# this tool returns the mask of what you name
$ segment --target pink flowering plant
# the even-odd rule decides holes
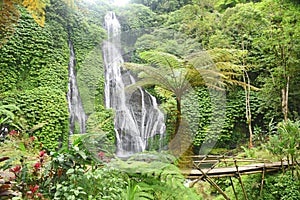
[[[86,149],[81,139],[75,140],[70,147],[65,146],[56,152],[48,152],[45,150],[36,151],[38,147],[43,147],[32,143],[40,141],[38,138],[32,136],[20,141],[23,143],[24,150],[18,151],[19,155],[8,157],[2,157],[6,160],[0,160],[0,171],[9,171],[10,177],[5,179],[5,184],[0,185],[0,196],[10,191],[6,198],[16,197],[23,200],[33,199],[64,199],[70,196],[74,196],[78,199],[88,199],[90,194],[95,198],[100,191],[105,191],[107,185],[101,177],[108,175],[107,180],[112,181],[111,185],[120,179],[118,178],[111,180],[110,175],[105,172],[105,165],[111,161],[111,153],[103,148],[98,148],[92,153]],[[15,142],[19,136],[12,134],[10,142],[19,148],[20,144]],[[121,189],[126,187],[126,181],[122,179],[120,183],[123,186],[116,191],[116,195],[121,193]],[[94,188],[94,183],[101,184],[101,187]]]
[[[43,150],[38,153],[38,154],[33,161],[25,160],[24,156],[20,161],[20,165],[16,165],[10,168],[9,171],[14,175],[10,178],[12,182],[13,180],[12,189],[15,191],[19,191],[19,194],[25,199],[44,199],[43,195],[42,193],[45,180],[45,164],[48,157],[46,152],[47,151]]]

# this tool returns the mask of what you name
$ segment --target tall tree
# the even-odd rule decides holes
[[[255,48],[253,44],[253,40],[261,35],[261,29],[266,29],[268,22],[263,13],[263,12],[258,9],[256,4],[252,3],[248,3],[246,4],[239,4],[233,7],[226,10],[223,16],[222,21],[223,26],[222,28],[223,34],[226,35],[229,40],[231,45],[233,48],[241,50],[242,53],[239,59],[238,63],[243,66],[242,79],[245,83],[244,87],[243,85],[245,96],[245,115],[249,133],[249,147],[253,147],[252,140],[253,135],[251,107],[250,102],[251,97],[250,94],[250,82],[255,82],[256,75],[253,69],[259,70],[259,66],[255,66],[255,60],[260,56]],[[224,35],[217,36],[216,35],[218,39]],[[234,4],[238,3],[236,0]],[[249,74],[253,76],[251,78]],[[218,42],[220,40],[215,40]]]
[[[297,74],[299,74],[299,56],[300,44],[299,35],[300,29],[299,20],[300,11],[299,7],[294,6],[283,1],[277,2],[267,2],[264,8],[264,12],[268,13],[270,24],[268,28],[264,32],[261,38],[257,42],[259,46],[264,52],[264,56],[261,61],[268,67],[269,77],[269,82],[267,78],[263,92],[268,93],[279,94],[281,111],[285,121],[287,121],[289,114],[289,99],[291,92],[295,93],[298,88],[291,88],[290,86],[297,78]]]

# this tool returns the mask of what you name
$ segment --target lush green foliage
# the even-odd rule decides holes
[[[135,44],[135,50],[139,53],[144,51],[153,50],[170,53],[179,56],[183,56],[200,50],[201,49],[201,45],[195,40],[185,35],[178,32],[173,29],[165,28],[159,28],[161,29],[156,29],[152,32],[148,34],[145,34],[138,38]]]
[[[24,6],[31,15],[34,20],[41,26],[44,26],[45,18],[45,7],[49,0],[37,0],[33,1],[23,0],[13,0],[9,1],[1,1],[0,4],[0,13],[2,17],[0,21],[1,26],[0,27],[1,37],[0,44],[0,48],[4,43],[5,45],[6,40],[14,33],[14,25],[16,25],[20,16],[19,9],[18,11],[18,6]]]
[[[99,112],[94,112],[94,113],[90,115],[87,121],[87,132],[90,133],[99,133],[103,131],[106,133],[106,137],[114,143],[115,134],[114,127],[114,123],[112,111],[103,109],[98,111]]]
[[[168,59],[174,68],[190,67],[185,58],[197,66],[215,65],[223,73],[220,77],[229,85],[226,89],[226,98],[214,95],[208,87],[201,87],[185,90],[192,92],[185,96],[181,93],[184,87],[174,87],[172,92],[180,96],[182,117],[189,126],[193,140],[194,150],[198,153],[203,142],[218,140],[217,147],[233,148],[245,141],[249,134],[245,114],[245,95],[243,90],[234,85],[242,82],[241,71],[246,70],[249,75],[251,84],[261,90],[251,92],[250,101],[256,146],[269,139],[268,147],[276,155],[294,160],[298,158],[299,142],[299,123],[288,121],[278,124],[277,129],[268,138],[266,133],[271,132],[268,126],[271,122],[276,125],[285,117],[298,121],[300,111],[299,102],[299,60],[300,56],[299,23],[300,10],[296,0],[210,0],[150,1],[131,0],[135,3],[117,9],[104,1],[98,1],[94,4],[81,1],[52,1],[46,7],[46,20],[43,28],[37,24],[31,14],[25,8],[18,8],[11,3],[7,8],[13,12],[0,19],[1,39],[8,40],[0,48],[0,91],[1,95],[0,118],[1,125],[10,124],[9,130],[15,129],[22,130],[27,138],[32,135],[36,136],[35,142],[26,141],[10,146],[22,152],[28,147],[37,148],[41,143],[50,151],[67,142],[68,134],[68,115],[66,97],[68,77],[69,48],[67,43],[70,38],[75,46],[77,79],[85,110],[88,115],[87,130],[95,135],[83,139],[90,147],[88,152],[81,149],[86,147],[75,143],[75,147],[52,155],[49,166],[42,162],[44,177],[35,175],[34,160],[22,160],[22,178],[19,173],[18,182],[26,181],[29,185],[22,190],[24,196],[29,189],[35,195],[41,191],[47,198],[66,199],[161,199],[182,197],[188,199],[196,198],[192,192],[182,187],[182,178],[177,172],[171,175],[166,172],[171,168],[176,171],[173,166],[165,166],[151,171],[152,164],[142,164],[134,160],[133,172],[104,167],[87,171],[87,165],[93,166],[95,162],[103,163],[109,161],[114,152],[114,141],[113,112],[103,109],[104,93],[104,83],[101,44],[106,34],[103,28],[104,16],[108,10],[115,10],[124,32],[122,42],[128,45],[124,49],[126,59],[141,63],[154,61],[154,67],[167,60],[162,57],[145,55],[140,57],[139,53],[152,50],[175,55],[176,59]],[[263,194],[259,197],[260,177],[243,178],[249,199],[299,199],[299,181],[288,173],[286,174],[266,177]],[[173,94],[167,91],[168,87],[150,87],[149,90],[158,97],[167,116],[167,131],[169,135],[174,132],[178,110],[176,98]],[[149,81],[167,79],[163,70],[157,70],[157,74]],[[41,181],[39,190],[33,192],[28,186],[33,186]],[[223,54],[225,51],[240,54],[237,58]],[[103,150],[105,160],[98,156],[97,150]],[[145,173],[136,174],[136,168],[143,168]],[[12,21],[7,27],[2,26],[8,18]],[[217,54],[200,54],[203,49]],[[241,189],[237,185],[239,198],[243,198]],[[213,103],[219,100],[223,102],[222,107]],[[246,150],[246,154],[252,155],[254,150]],[[38,12],[45,5],[37,4]],[[176,68],[177,74],[186,75]],[[129,165],[120,161],[119,165]],[[176,81],[168,79],[174,85]],[[225,67],[232,67],[227,72]],[[158,167],[162,163],[155,163]],[[199,60],[193,60],[198,56]]]
[[[15,176],[14,181],[7,185],[0,185],[0,193],[9,189],[16,191],[15,195],[27,199],[37,199],[41,198],[52,199],[135,199],[178,199],[178,195],[182,199],[198,199],[196,193],[183,185],[184,178],[177,167],[169,163],[175,160],[173,157],[167,154],[160,154],[144,153],[126,162],[116,159],[112,159],[106,160],[110,155],[101,151],[97,153],[97,157],[94,157],[85,147],[85,140],[92,135],[85,135],[74,140],[69,149],[62,149],[58,152],[48,153],[42,150],[37,156],[34,153],[31,157],[23,158],[18,162],[11,163],[16,158],[7,159],[4,164],[0,166],[1,170],[9,169]],[[22,153],[33,148],[31,146],[27,146]],[[15,140],[5,143],[3,148]],[[103,161],[110,163],[103,166]],[[150,162],[141,161],[139,159],[147,160]],[[0,178],[7,181],[5,176]]]
[[[120,170],[125,172],[130,178],[126,192],[122,199],[178,199],[179,196],[181,200],[182,199],[198,199],[200,198],[192,189],[188,188],[183,185],[185,178],[181,174],[179,170],[176,166],[169,163],[173,160],[174,162],[174,157],[167,154],[161,153],[154,153],[150,152],[148,153],[142,153],[141,155],[137,155],[124,162],[119,160],[110,164],[112,167],[116,167]]]
[[[61,40],[65,36],[62,26],[56,23],[50,19],[56,26],[51,25],[51,22],[45,24],[44,28],[38,26],[31,17],[25,10],[22,10],[22,15],[16,28],[16,32],[12,38],[0,49],[1,58],[1,77],[6,77],[1,79],[1,84],[0,88],[2,101],[16,104],[21,110],[21,114],[27,122],[26,127],[20,127],[24,130],[29,129],[38,124],[43,124],[43,127],[34,133],[47,148],[52,149],[56,149],[59,143],[62,143],[66,138],[66,133],[68,133],[68,124],[67,105],[65,96],[67,88],[67,61],[68,52],[66,43]],[[56,34],[61,31],[61,36]]]
[[[267,175],[264,180],[263,190],[260,193],[261,185],[261,175],[254,175],[244,176],[242,180],[243,180],[244,185],[247,196],[249,200],[259,199],[262,200],[275,200],[282,199],[294,200],[299,199],[300,195],[299,188],[300,190],[300,181],[294,177],[292,175],[290,172],[283,174],[279,174]],[[234,179],[234,185],[237,195],[237,199],[244,199],[244,195],[240,185],[237,179]],[[230,198],[235,199],[231,186],[228,183],[228,188],[226,188],[226,192]],[[220,196],[214,199],[224,199]]]
[[[18,112],[20,111],[19,107],[18,107],[13,104],[2,105],[2,102],[0,105],[0,127],[2,128],[5,126],[9,126],[13,127],[17,129],[22,129],[24,125],[22,122],[22,117],[18,116]]]
[[[185,5],[192,2],[190,1],[192,0],[181,0],[177,1],[173,0],[169,1],[163,0],[159,1],[159,0],[138,0],[132,0],[133,3],[142,4],[148,7],[153,11],[159,13],[168,13],[172,11],[174,11]]]
[[[122,28],[122,30],[127,32],[130,34],[136,31],[149,31],[149,28],[151,28],[155,27],[160,24],[160,17],[153,12],[147,7],[143,5],[137,4],[131,4],[133,5],[128,5],[128,7],[124,9],[120,9],[119,14],[119,18]]]
[[[300,144],[300,123],[299,121],[295,122],[289,120],[285,122],[283,122],[278,124],[277,130],[277,134],[273,135],[270,136],[269,141],[267,146],[269,151],[271,152],[282,159],[285,157],[289,160],[294,164],[299,158],[299,153],[298,149]]]
[[[5,97],[5,101],[10,103],[14,102],[19,106],[21,110],[21,115],[26,119],[28,130],[35,126],[39,124],[43,124],[42,127],[34,132],[33,135],[39,138],[40,142],[42,142],[45,147],[53,150],[55,149],[64,142],[66,142],[66,138],[68,131],[68,121],[67,102],[65,97],[60,90],[54,89],[47,87],[38,87],[38,88],[17,93],[13,94],[10,94]]]
[[[102,54],[100,46],[96,46],[95,49],[90,52],[86,57],[84,61],[80,64],[80,68],[77,73],[77,81],[80,93],[84,108],[86,114],[91,114],[96,111],[101,111],[101,105],[104,105],[104,72],[102,60]]]
[[[27,89],[31,89],[39,86],[42,84],[47,85],[53,81],[53,86],[59,87],[65,90],[66,79],[67,71],[65,59],[65,55],[58,51],[63,50],[64,46],[60,44],[59,48],[55,48],[54,45],[55,38],[51,35],[51,28],[46,27],[44,28],[38,26],[24,10],[23,13],[13,38],[11,38],[7,44],[1,47],[0,52],[1,66],[1,77],[6,77],[1,79],[0,91],[3,92],[14,89],[22,90]],[[42,77],[38,75],[45,74],[46,72],[49,76]],[[52,70],[50,66],[55,66],[57,70]],[[49,78],[50,73],[54,77]],[[63,64],[66,66],[59,66]]]

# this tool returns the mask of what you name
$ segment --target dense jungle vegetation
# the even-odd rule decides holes
[[[300,1],[296,0],[131,0],[126,6],[117,6],[108,0],[85,1],[47,0],[0,0],[0,126],[1,130],[0,145],[0,199],[169,199],[224,199],[222,195],[208,183],[200,182],[190,187],[184,186],[185,178],[179,169],[188,168],[186,156],[202,154],[234,155],[239,157],[261,159],[272,161],[288,160],[291,165],[287,171],[265,175],[262,187],[261,174],[242,176],[247,199],[274,199],[295,200],[300,199],[299,161],[300,139],[300,45]],[[142,162],[138,155],[127,162],[115,158],[114,112],[104,106],[104,73],[102,45],[108,36],[104,27],[104,17],[108,11],[114,11],[122,26],[122,49],[125,62],[124,67],[132,70],[140,79],[137,84],[145,86],[148,92],[155,96],[166,116],[166,144],[170,148],[156,154],[157,144],[143,154],[150,162]],[[86,134],[69,137],[69,117],[67,97],[68,87],[69,39],[75,48],[77,81],[87,119]],[[230,183],[228,178],[220,178],[215,180],[221,188],[232,199],[242,199],[246,197],[237,179]],[[181,78],[169,76],[175,69]],[[214,66],[213,74],[205,66]],[[235,186],[236,194],[232,191],[231,183]],[[8,134],[4,136],[5,128]]]

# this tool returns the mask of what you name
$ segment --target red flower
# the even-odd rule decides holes
[[[105,153],[101,151],[98,153],[99,158],[100,156],[102,159],[105,155]]]
[[[40,193],[37,193],[37,196],[41,198],[42,197],[44,196]]]
[[[11,172],[16,173],[20,172],[21,168],[22,167],[18,165],[16,166],[15,167],[10,169]]]
[[[18,132],[16,130],[12,130],[8,133],[11,135],[14,135]]]
[[[39,189],[39,187],[38,185],[35,185],[34,187],[31,185],[30,184],[29,188],[33,194],[34,193]]]
[[[30,137],[31,142],[33,142],[35,139],[35,137],[33,136]]]
[[[44,150],[42,151],[40,151],[39,156],[42,157],[45,155],[46,151]]]
[[[41,163],[38,162],[34,164],[34,168],[37,170],[41,167]]]

